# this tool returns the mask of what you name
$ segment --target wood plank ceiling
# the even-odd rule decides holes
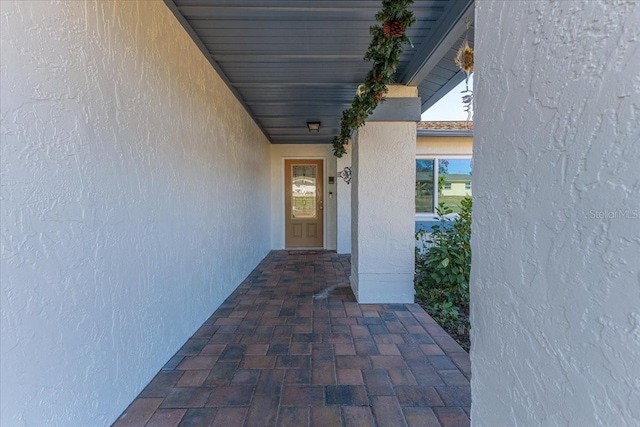
[[[375,24],[375,14],[381,9],[381,1],[360,0],[342,1],[316,0],[307,1],[289,0],[164,0],[209,60],[263,130],[272,143],[329,143],[339,131],[339,123],[342,111],[350,106],[357,88],[372,65],[362,60],[370,41],[369,27]],[[473,0],[416,0],[412,7],[418,21],[407,31],[414,47],[407,46],[396,74],[396,82],[418,86],[424,111],[464,78],[452,62],[466,29],[465,20],[473,21]],[[306,121],[321,121],[320,133],[308,133]],[[473,27],[468,37],[473,41]]]

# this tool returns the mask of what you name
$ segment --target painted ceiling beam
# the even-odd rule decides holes
[[[452,78],[443,86],[431,96],[423,102],[421,107],[423,112],[432,106],[444,96],[448,94],[452,90],[461,82],[465,79],[465,75],[462,71],[458,71],[454,77]],[[460,94],[461,99],[463,94]]]
[[[423,44],[418,52],[414,57],[399,80],[404,84],[411,86],[418,86],[435,67],[450,49],[455,42],[463,35],[466,30],[466,20],[468,19],[471,25],[473,24],[474,0],[458,0],[450,2],[450,8],[447,12],[447,17],[441,21],[440,25],[434,28],[428,36],[428,42]]]

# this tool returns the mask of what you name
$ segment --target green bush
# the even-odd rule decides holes
[[[416,233],[416,239],[423,242],[422,248],[416,248],[416,262],[415,281],[416,297],[437,322],[444,326],[455,329],[462,333],[465,328],[468,333],[469,291],[469,280],[471,261],[471,248],[470,243],[472,202],[470,197],[466,197],[460,203],[460,211],[454,219],[446,217],[453,211],[441,202],[436,210],[440,223],[432,227],[432,232],[428,236],[422,229]]]

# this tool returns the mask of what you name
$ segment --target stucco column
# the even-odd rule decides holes
[[[640,2],[541,1],[521,2],[487,0],[476,3],[476,61],[473,172],[473,211],[471,289],[472,426],[640,426],[640,158],[640,64]]]
[[[351,248],[352,258],[351,286],[359,303],[414,303],[414,223],[415,201],[414,196],[415,176],[416,123],[420,118],[420,102],[417,96],[417,87],[391,86],[386,98],[365,124],[354,133],[352,151]]]
[[[351,254],[351,184],[339,175],[346,170],[344,168],[351,168],[351,150],[347,150],[347,153],[342,157],[337,159],[337,245],[337,253],[342,254]]]

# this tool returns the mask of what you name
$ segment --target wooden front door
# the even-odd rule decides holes
[[[319,159],[291,159],[285,161],[285,244],[287,248],[306,247],[323,248],[323,160]]]

